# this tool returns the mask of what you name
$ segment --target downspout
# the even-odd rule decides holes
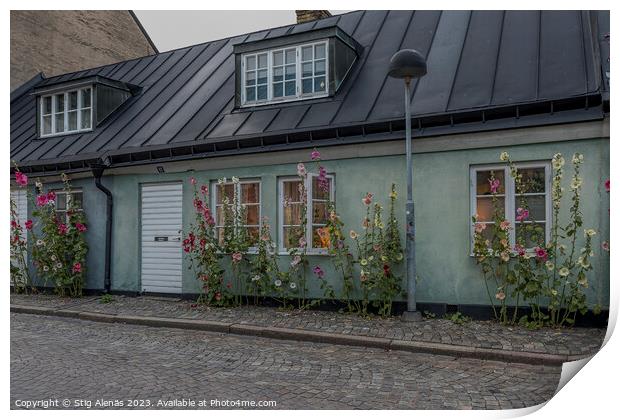
[[[106,195],[106,226],[105,249],[105,259],[104,282],[104,292],[109,293],[111,289],[111,255],[112,233],[112,222],[113,200],[113,196],[111,191],[103,185],[101,183],[101,177],[106,167],[105,165],[97,164],[92,164],[90,165],[94,178],[96,187]]]

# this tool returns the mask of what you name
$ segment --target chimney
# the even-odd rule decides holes
[[[325,18],[332,16],[330,12],[326,10],[296,10],[297,22],[298,24],[315,20]]]

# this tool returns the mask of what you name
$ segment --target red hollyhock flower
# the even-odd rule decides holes
[[[27,230],[31,230],[33,226],[33,222],[32,220],[28,220],[25,222],[25,226]]]
[[[28,177],[24,174],[18,171],[16,171],[15,174],[16,183],[21,186],[26,186],[28,182]]]
[[[72,271],[75,275],[75,273],[81,273],[82,269],[81,264],[78,262],[77,262],[73,265],[72,270]]]

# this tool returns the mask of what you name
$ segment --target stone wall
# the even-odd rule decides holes
[[[13,10],[10,15],[11,45],[11,91],[40,72],[44,73],[46,77],[98,66],[152,54],[156,52],[130,12],[125,10],[115,11],[17,11]]]

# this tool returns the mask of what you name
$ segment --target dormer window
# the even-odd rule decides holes
[[[40,118],[41,136],[87,131],[92,129],[92,87],[88,87],[57,93],[40,97]]]
[[[91,131],[104,121],[111,114],[122,106],[127,100],[140,91],[140,87],[119,81],[99,76],[93,76],[54,84],[54,79],[45,80],[35,87],[33,94],[37,97],[37,121],[39,138],[67,135]]]
[[[236,74],[236,84],[237,88],[236,101],[237,106],[246,107],[325,97],[335,94],[361,51],[361,46],[337,27],[331,27],[318,30],[299,33],[292,35],[235,45],[235,52],[237,69]]]
[[[243,84],[244,88],[242,101],[244,105],[321,96],[325,96],[327,92],[327,41],[320,42],[288,48],[270,50],[243,55]]]

